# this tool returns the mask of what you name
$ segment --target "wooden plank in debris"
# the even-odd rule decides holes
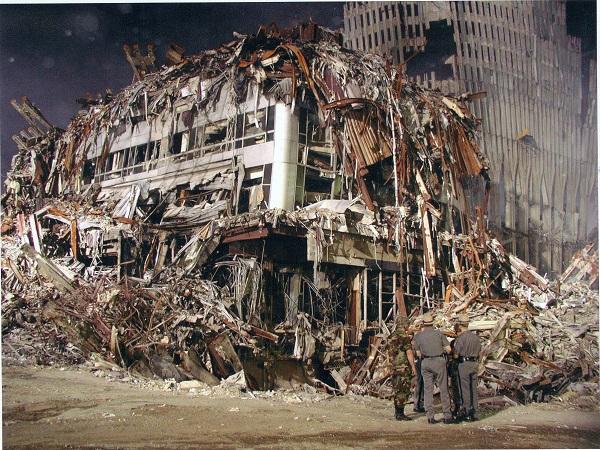
[[[335,382],[337,383],[339,388],[342,392],[343,393],[345,393],[347,389],[347,385],[342,377],[337,370],[334,369],[330,371],[330,373]]]
[[[360,272],[358,272],[354,277],[348,276],[347,281],[350,294],[350,301],[348,326],[350,326],[350,334],[349,338],[352,344],[358,344],[360,323],[361,319],[361,311]]]
[[[398,312],[401,317],[408,317],[408,315],[404,296],[404,292],[402,287],[402,283],[401,281],[399,286],[396,290],[396,301],[398,309]]]
[[[225,378],[244,369],[234,349],[228,336],[225,332],[219,335],[208,344],[208,348],[215,374],[221,378]]]
[[[431,233],[428,213],[424,205],[424,200],[419,194],[417,202],[422,222],[421,229],[422,233],[424,262],[425,268],[425,275],[429,278],[434,277],[436,273],[435,262]]]
[[[249,325],[251,332],[251,334],[262,337],[275,343],[278,341],[279,337],[277,334],[271,333],[258,327],[251,325]]]
[[[29,217],[29,221],[31,236],[32,243],[33,247],[37,252],[41,253],[41,238],[39,232],[38,223],[37,219],[33,213]]]
[[[56,288],[64,292],[73,293],[75,289],[73,282],[50,260],[46,258],[34,249],[28,245],[23,245],[22,250],[23,248],[24,253],[35,260],[38,266],[38,270],[41,275],[48,280],[53,283]]]
[[[359,370],[353,380],[353,384],[360,384],[362,383],[374,364],[375,360],[377,359],[380,346],[381,346],[382,340],[381,336],[374,336],[373,341],[369,348],[369,354],[366,361]]]
[[[219,380],[202,365],[200,358],[195,350],[191,349],[183,353],[183,366],[185,370],[191,374],[194,378],[207,384],[211,386],[219,385]]]
[[[77,221],[75,220],[71,220],[70,235],[70,240],[72,255],[75,260],[78,260],[78,242]]]

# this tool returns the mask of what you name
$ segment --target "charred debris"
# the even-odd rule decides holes
[[[2,200],[2,324],[5,356],[47,363],[61,357],[75,362],[96,353],[138,374],[180,380],[197,379],[212,385],[242,370],[250,389],[270,389],[307,383],[330,392],[390,396],[391,351],[385,342],[400,315],[414,320],[425,311],[434,311],[437,324],[452,338],[454,316],[466,312],[485,343],[481,358],[482,379],[492,395],[505,395],[517,401],[540,400],[564,390],[572,380],[597,378],[598,343],[597,296],[588,287],[597,285],[598,263],[594,245],[581,251],[561,282],[551,282],[505,250],[486,230],[487,165],[476,144],[478,121],[465,106],[468,95],[453,97],[408,83],[401,70],[378,56],[342,48],[340,35],[311,24],[280,32],[275,26],[262,27],[255,36],[239,35],[219,48],[188,57],[177,45],[169,49],[169,64],[158,68],[153,46],[144,57],[138,47],[124,49],[136,80],[121,92],[79,102],[86,106],[63,131],[52,126],[27,98],[12,103],[29,127],[13,138],[18,146]]]

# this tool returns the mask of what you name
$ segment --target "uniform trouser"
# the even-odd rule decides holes
[[[476,412],[478,404],[477,387],[478,382],[477,377],[478,365],[478,361],[465,361],[460,363],[458,368],[459,372],[463,402],[463,407],[468,414],[471,411]]]
[[[424,406],[428,419],[434,419],[433,400],[433,396],[434,382],[439,387],[443,413],[445,419],[452,419],[451,407],[448,388],[446,361],[443,357],[437,357],[433,358],[424,358],[421,367],[424,383]]]
[[[413,397],[414,408],[423,407],[423,394],[424,396],[423,387],[424,387],[422,374],[421,369],[421,360],[417,358],[416,362],[415,387]]]
[[[401,409],[403,412],[404,404],[408,399],[410,395],[410,382],[411,378],[409,370],[403,369],[405,370],[399,370],[394,376],[393,381],[394,395],[393,399],[395,408]]]

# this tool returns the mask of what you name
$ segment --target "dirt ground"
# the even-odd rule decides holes
[[[93,376],[87,369],[23,367],[4,367],[2,381],[3,403],[3,448],[300,448],[327,447],[331,448],[382,447],[433,448],[557,448],[600,447],[600,413],[596,411],[569,410],[564,405],[550,404],[513,407],[500,411],[483,411],[481,421],[456,425],[428,424],[424,415],[415,413],[411,422],[393,421],[391,402],[358,396],[336,397],[314,403],[288,403],[278,399],[271,400],[200,396],[184,392],[147,390],[128,383],[121,383]],[[412,406],[407,404],[406,411],[412,411]]]

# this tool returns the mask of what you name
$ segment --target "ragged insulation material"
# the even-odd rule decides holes
[[[94,353],[140,374],[181,380],[196,379],[211,386],[241,371],[250,389],[293,388],[307,383],[333,393],[354,392],[389,396],[390,371],[386,340],[400,315],[414,319],[426,311],[434,311],[439,325],[452,336],[452,318],[461,311],[469,314],[485,342],[481,363],[482,378],[489,386],[520,401],[539,400],[561,391],[569,380],[597,378],[597,327],[571,315],[578,308],[592,308],[598,261],[586,253],[586,266],[575,265],[560,284],[551,283],[523,261],[510,254],[488,232],[484,223],[488,195],[487,166],[475,143],[478,122],[461,99],[426,90],[406,81],[400,68],[389,66],[381,57],[343,49],[334,33],[311,24],[284,31],[271,27],[194,56],[184,57],[153,71],[154,64],[136,72],[137,82],[119,92],[88,103],[63,132],[51,126],[27,99],[13,103],[31,127],[14,138],[20,150],[8,175],[2,222],[2,291],[5,356],[20,361],[52,362],[53,354],[76,362]],[[586,287],[574,287],[573,278],[587,281]],[[57,343],[52,347],[38,345],[44,341]]]

